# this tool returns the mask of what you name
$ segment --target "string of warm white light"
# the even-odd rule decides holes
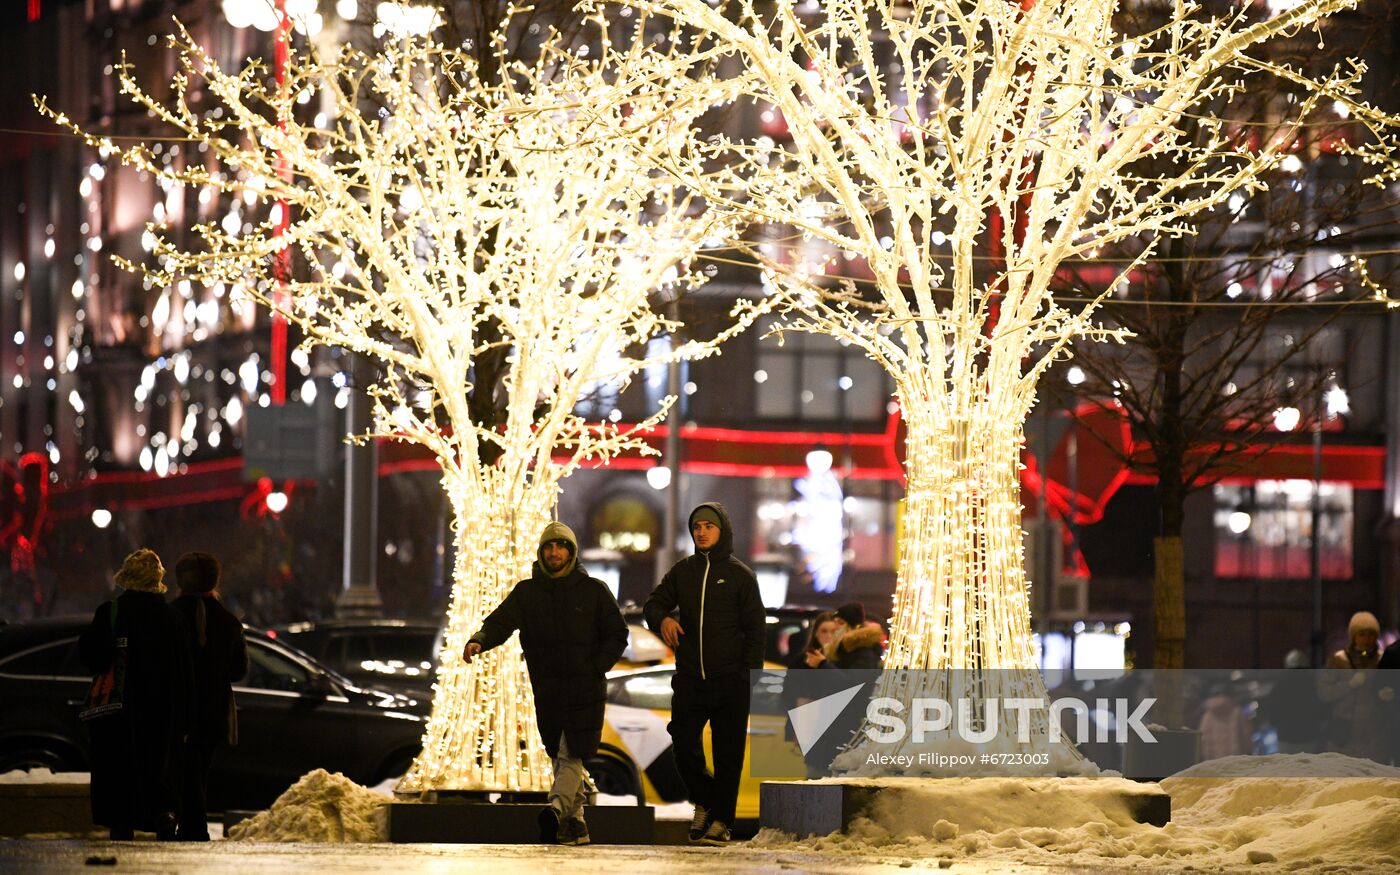
[[[1192,217],[1224,204],[1231,193],[1261,190],[1261,176],[1284,160],[1286,144],[1323,98],[1340,101],[1375,141],[1344,147],[1376,167],[1375,182],[1395,178],[1389,139],[1398,122],[1356,99],[1360,65],[1316,78],[1266,62],[1257,51],[1276,35],[1297,33],[1355,0],[1304,0],[1270,21],[1251,21],[1244,14],[1212,19],[1195,3],[1166,4],[1150,35],[1121,35],[1114,26],[1116,4],[1093,0],[910,2],[903,0],[827,0],[820,4],[732,2],[718,8],[705,0],[623,0],[633,8],[668,15],[692,30],[691,51],[739,58],[745,92],[780,114],[791,143],[711,144],[710,155],[748,165],[752,182],[744,192],[709,191],[715,203],[861,258],[873,276],[877,297],[857,295],[853,282],[833,290],[754,245],[747,250],[769,268],[765,280],[788,316],[780,329],[826,333],[859,347],[885,368],[894,380],[906,426],[906,516],[886,668],[935,670],[943,687],[923,692],[947,697],[972,669],[980,696],[1046,696],[1031,651],[1029,588],[1023,569],[1018,470],[1025,418],[1035,402],[1037,381],[1075,338],[1122,339],[1090,321],[1103,296],[1070,310],[1049,291],[1060,266],[1130,237],[1141,241],[1143,256],[1120,268],[1105,297],[1150,255],[1156,238],[1192,233]],[[1235,147],[1222,121],[1206,120],[1216,135],[1203,145],[1190,142],[1177,122],[1262,75],[1282,76],[1298,87],[1300,98],[1268,143],[1251,152]],[[887,672],[877,695],[908,696],[909,675]],[[1173,155],[1175,169],[1149,177],[1137,161],[1147,155]],[[979,247],[1004,252],[1003,270],[977,265]]]
[[[694,256],[704,240],[731,233],[696,205],[691,191],[640,163],[667,164],[690,175],[706,173],[683,149],[697,116],[730,86],[693,76],[638,38],[634,48],[614,52],[601,25],[592,30],[615,66],[583,62],[565,46],[545,44],[537,64],[511,63],[503,87],[482,83],[472,56],[426,41],[405,40],[371,55],[347,48],[329,61],[293,54],[282,91],[269,86],[258,65],[228,74],[181,29],[172,41],[181,63],[166,101],[142,88],[129,65],[119,68],[121,88],[136,104],[200,143],[210,162],[176,166],[158,161],[144,142],[118,149],[107,138],[87,136],[89,143],[166,182],[224,192],[252,192],[265,204],[281,202],[292,210],[290,226],[278,236],[271,221],[240,235],[213,223],[196,227],[197,248],[181,248],[155,225],[154,264],[125,264],[159,287],[178,282],[238,284],[272,307],[275,254],[289,246],[298,257],[285,312],[312,343],[340,347],[380,362],[385,374],[371,386],[375,433],[427,447],[439,461],[453,518],[456,552],[453,588],[433,706],[421,753],[398,788],[404,792],[456,789],[541,790],[549,784],[550,765],[537,736],[528,674],[514,642],[466,666],[460,656],[468,636],[528,571],[563,478],[582,463],[645,447],[632,433],[588,424],[573,412],[579,399],[599,380],[625,381],[658,361],[706,356],[764,308],[741,303],[733,326],[707,342],[693,340],[654,356],[648,341],[678,329],[649,306],[658,289],[674,294],[704,282]],[[303,124],[293,112],[295,96],[305,91],[329,95],[335,121],[322,127]],[[477,385],[476,362],[492,350],[507,350],[503,385]],[[478,423],[468,407],[472,392],[488,394],[495,419]],[[195,93],[223,109],[222,119],[194,113]],[[74,131],[73,121],[39,101],[40,108]],[[669,402],[637,426],[644,430],[664,417]],[[684,81],[684,94],[659,87]]]

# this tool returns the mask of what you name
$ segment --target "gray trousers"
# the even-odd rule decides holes
[[[554,779],[548,795],[549,804],[557,813],[561,823],[570,820],[583,821],[583,807],[592,786],[581,758],[573,757],[569,751],[566,735],[561,733],[559,742],[558,755],[553,758]]]

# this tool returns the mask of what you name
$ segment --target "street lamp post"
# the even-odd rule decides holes
[[[1321,498],[1323,433],[1323,423],[1327,410],[1323,385],[1325,381],[1320,380],[1317,389],[1314,393],[1316,409],[1312,425],[1312,488],[1310,514],[1309,558],[1312,598],[1311,665],[1315,668],[1321,668],[1324,662],[1323,594],[1320,550],[1321,546],[1320,531],[1322,512]]]
[[[668,469],[667,483],[662,527],[663,533],[657,545],[657,562],[655,578],[658,582],[676,561],[676,546],[680,514],[681,484],[680,455],[681,451],[680,430],[682,423],[682,400],[679,363],[673,359],[667,366],[667,392],[673,399],[673,405],[667,416],[667,429],[663,452],[663,463]],[[679,306],[677,300],[672,300],[668,308],[668,318],[679,323]],[[673,351],[678,344],[678,339],[672,335],[669,342]]]
[[[377,451],[372,441],[364,446],[352,445],[346,448],[344,542],[342,589],[336,605],[338,613],[350,615],[376,615],[383,609],[376,578],[377,542]],[[289,15],[288,0],[221,0],[226,21],[235,28],[253,27],[274,33],[273,72],[279,95],[286,83],[290,35],[295,16],[299,27],[311,37],[321,28],[314,1],[290,0],[296,9]],[[273,375],[272,403],[282,405],[286,398],[288,325],[282,310],[286,303],[286,287],[290,266],[290,249],[278,251],[275,272],[277,282],[272,317],[270,348]],[[347,433],[362,434],[371,427],[368,399],[362,389],[372,381],[372,366],[357,356],[352,359],[351,397],[347,406]],[[290,206],[280,198],[274,209],[275,236],[283,236],[290,227]],[[279,152],[276,171],[282,180],[290,179],[290,167]],[[285,131],[290,104],[284,100],[279,106],[279,128]],[[351,6],[337,9],[351,12]]]

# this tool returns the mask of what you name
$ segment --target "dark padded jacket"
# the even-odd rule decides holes
[[[766,618],[755,575],[746,565],[732,556],[733,528],[725,508],[715,501],[697,506],[713,510],[720,519],[721,536],[712,550],[697,553],[675,563],[648,597],[644,609],[648,625],[659,634],[662,621],[678,609],[683,634],[676,651],[677,671],[706,679],[740,674],[763,667]],[[694,510],[690,521],[693,528]]]
[[[242,624],[212,593],[183,592],[170,604],[185,617],[191,641],[198,706],[193,734],[199,739],[224,744],[237,744],[237,722],[232,685],[246,676],[249,664]]]
[[[485,651],[503,644],[518,629],[531,681],[541,738],[549,755],[557,756],[561,734],[566,734],[571,755],[582,759],[594,756],[601,738],[606,700],[606,674],[623,654],[630,634],[614,597],[603,582],[590,577],[576,561],[578,544],[566,527],[556,523],[547,528],[542,542],[555,532],[572,544],[574,560],[568,574],[559,578],[549,577],[538,560],[533,566],[531,577],[518,583],[502,603],[484,621],[480,631],[469,640],[479,642]]]

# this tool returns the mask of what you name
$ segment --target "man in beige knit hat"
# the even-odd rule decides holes
[[[596,754],[603,730],[607,688],[606,674],[626,649],[630,631],[607,584],[590,576],[578,561],[578,540],[568,525],[551,521],[543,530],[530,578],[520,581],[469,640],[462,654],[465,663],[506,642],[518,629],[534,695],[537,722],[544,746],[554,764],[555,778],[549,792],[549,805],[538,813],[541,842],[580,846],[590,843],[583,807],[590,787],[583,762]]]

